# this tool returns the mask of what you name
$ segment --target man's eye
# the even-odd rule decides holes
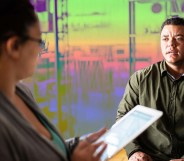
[[[162,38],[162,41],[168,41],[168,38]]]
[[[176,40],[179,41],[184,41],[184,38],[182,37],[177,37]]]

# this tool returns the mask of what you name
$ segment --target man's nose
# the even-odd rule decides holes
[[[174,39],[170,39],[168,43],[170,45],[168,46],[175,47],[176,47],[176,41]]]

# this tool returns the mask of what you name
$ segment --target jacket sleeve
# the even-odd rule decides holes
[[[139,71],[135,73],[130,77],[130,78],[126,86],[125,90],[124,95],[118,107],[116,120],[118,120],[131,110],[134,107],[139,104],[139,93],[140,75],[140,71]],[[127,153],[128,157],[130,157],[134,152],[138,151],[142,151],[142,149],[140,145],[139,144],[137,139],[135,139],[126,146],[125,149]]]
[[[1,124],[0,131],[0,160],[5,161],[16,161],[21,160],[21,159],[18,154],[17,151],[16,147],[12,144],[14,144],[12,137],[11,127],[9,125],[6,120],[7,119],[3,117],[5,116],[0,115],[0,126]],[[8,128],[9,127],[11,128]]]
[[[72,152],[73,154],[73,151],[76,147],[78,144],[80,139],[78,138],[80,137],[75,137],[73,138],[72,138],[65,140],[65,142],[71,154]]]

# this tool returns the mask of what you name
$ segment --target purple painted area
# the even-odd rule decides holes
[[[35,10],[38,12],[42,12],[46,11],[46,1],[44,0],[37,0],[37,2],[35,4]]]
[[[152,11],[153,13],[157,13],[161,12],[162,8],[161,4],[159,3],[154,3],[152,6]]]
[[[184,1],[181,6],[181,11],[184,12]]]
[[[84,133],[88,133],[91,131],[95,131],[103,127],[111,127],[111,126],[115,121],[117,108],[120,101],[124,92],[124,89],[120,88],[116,88],[116,90],[115,91],[108,94],[97,92],[89,92],[88,98],[86,102],[83,99],[82,94],[79,90],[78,93],[79,98],[77,103],[72,105],[75,112],[75,117],[77,121],[74,128],[77,135],[81,135]],[[89,126],[84,126],[86,125],[91,125]]]

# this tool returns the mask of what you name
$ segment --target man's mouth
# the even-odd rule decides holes
[[[169,51],[165,53],[168,54],[174,54],[175,55],[179,53],[175,51]]]

